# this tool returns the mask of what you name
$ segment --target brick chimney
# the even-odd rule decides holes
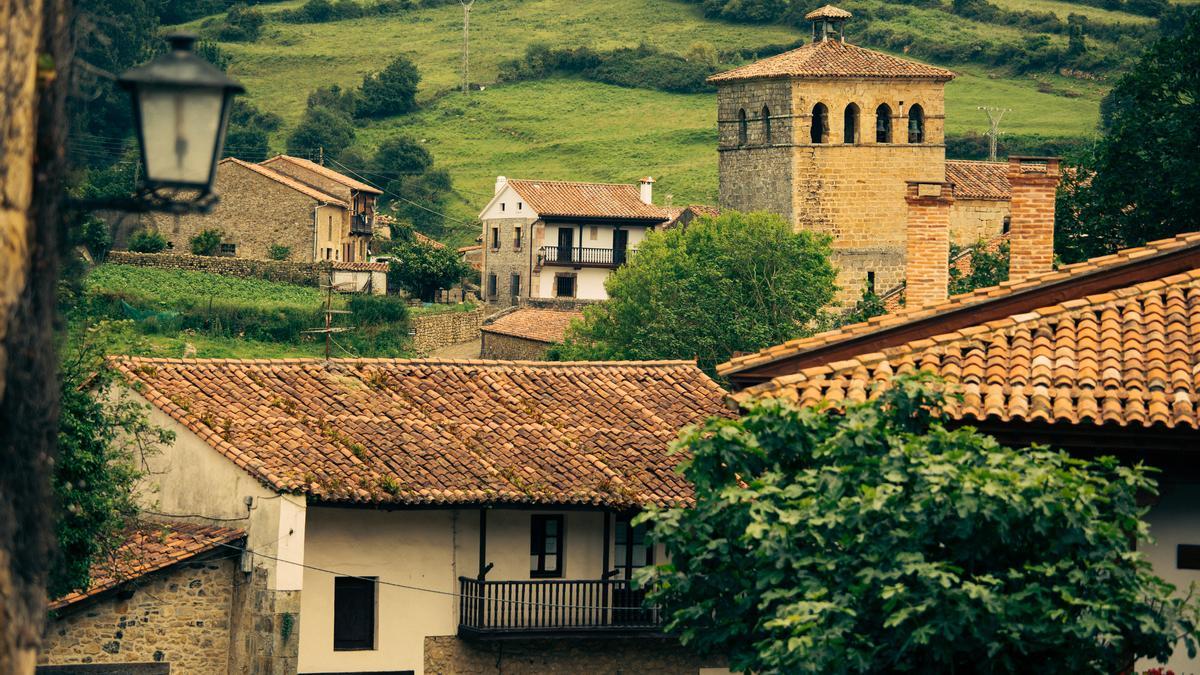
[[[647,176],[640,179],[640,200],[647,205],[652,204],[652,191],[654,180],[651,176]]]
[[[1015,280],[1050,271],[1053,263],[1056,189],[1061,178],[1061,157],[1047,157],[1010,156],[1007,176],[1011,187],[1010,254],[1009,280]]]
[[[906,306],[911,307],[943,301],[947,298],[949,278],[949,242],[950,208],[954,201],[952,183],[908,181],[906,193],[907,208],[906,247]]]

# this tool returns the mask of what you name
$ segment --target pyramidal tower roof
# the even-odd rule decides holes
[[[949,70],[845,43],[842,37],[841,25],[851,17],[851,13],[831,5],[827,5],[807,14],[805,18],[813,22],[813,42],[793,50],[709,77],[708,82],[716,84],[744,80],[775,78],[883,78],[949,81],[955,74]]]

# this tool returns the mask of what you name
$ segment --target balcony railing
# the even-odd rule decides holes
[[[624,264],[632,250],[625,249],[576,247],[542,246],[540,250],[540,259],[543,265],[556,265],[578,267],[614,267]]]
[[[355,214],[351,216],[351,234],[358,235],[373,235],[372,222],[370,218],[360,214]]]
[[[659,608],[643,606],[645,591],[632,589],[628,580],[570,580],[482,581],[467,577],[460,577],[460,608],[459,635],[480,637],[525,636],[541,633],[559,636],[572,633],[624,635],[634,633],[660,632],[662,624]]]

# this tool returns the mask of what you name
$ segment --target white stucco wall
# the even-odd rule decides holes
[[[1151,509],[1147,517],[1155,543],[1151,545],[1139,545],[1159,576],[1175,586],[1179,594],[1185,595],[1190,584],[1196,584],[1200,594],[1200,570],[1177,569],[1177,545],[1182,544],[1200,545],[1200,483],[1172,483],[1163,481],[1160,487],[1160,499]],[[1188,659],[1186,649],[1180,644],[1171,660],[1163,665],[1146,661],[1139,663],[1138,672],[1156,665],[1162,665],[1174,670],[1177,675],[1200,674],[1200,658]]]
[[[527,218],[532,222],[539,216],[522,199],[511,186],[505,186],[488,204],[480,214],[480,220],[498,219]]]

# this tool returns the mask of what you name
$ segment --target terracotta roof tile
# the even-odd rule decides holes
[[[709,77],[707,82],[718,83],[753,79],[793,77],[810,78],[887,78],[949,80],[955,76],[951,71],[834,40],[825,40],[807,44],[796,49]]]
[[[331,264],[333,270],[362,271],[387,272],[390,266],[386,263],[380,262],[368,262],[358,261],[354,262],[338,261],[332,261]]]
[[[110,559],[99,561],[90,568],[91,585],[87,590],[70,593],[49,603],[49,610],[60,609],[112,589],[126,582],[190,559],[244,537],[242,530],[221,527],[180,523],[161,524],[143,523],[127,532],[125,540]]]
[[[248,169],[304,194],[317,200],[346,208],[348,205],[342,199],[326,193],[300,182],[286,175],[259,164],[254,164],[232,157],[221,160],[220,164],[231,163]]]
[[[375,187],[347,176],[343,174],[306,159],[282,154],[263,161],[262,165],[268,166],[273,163],[280,162],[286,162],[309,170],[341,184],[351,189],[372,194],[384,194],[381,190]]]
[[[1108,293],[1096,294],[995,321],[822,366],[816,366],[750,388],[733,396],[740,402],[756,396],[781,396],[807,404],[844,400],[847,391],[867,391],[874,382],[887,382],[892,373],[925,370],[946,379],[952,391],[965,395],[961,402],[950,401],[947,412],[956,419],[1040,420],[1076,424],[1158,425],[1200,429],[1200,383],[1191,375],[1200,369],[1200,269],[1161,280],[1148,281]]]
[[[847,339],[896,328],[950,311],[980,306],[997,299],[1005,298],[1021,290],[1030,289],[1090,272],[1128,264],[1138,259],[1169,254],[1183,250],[1200,248],[1200,232],[1182,234],[1175,237],[1147,243],[1145,246],[1122,250],[1112,254],[1065,266],[1057,270],[1019,280],[1009,280],[997,286],[978,289],[972,292],[953,296],[944,301],[923,305],[909,305],[892,313],[808,337],[793,340],[773,346],[756,353],[739,356],[717,367],[717,372],[724,376],[842,342]]]
[[[965,160],[945,160],[946,181],[954,184],[954,199],[1007,201],[1011,199],[1011,189],[1007,175],[1008,163],[996,162]]]
[[[805,20],[811,21],[819,19],[848,19],[853,16],[850,12],[828,4],[810,12],[805,15]]]
[[[506,181],[537,214],[543,217],[578,217],[617,218],[665,221],[668,217],[664,209],[641,201],[639,187],[631,184],[612,184],[516,179]]]
[[[497,503],[591,504],[617,506],[688,503],[691,488],[675,469],[681,457],[668,455],[667,446],[683,427],[717,414],[729,414],[723,405],[724,391],[689,361],[564,363],[377,359],[244,361],[117,358],[113,362],[140,395],[204,439],[212,447],[274,490],[303,492],[321,501],[412,504]]]
[[[521,308],[497,318],[496,320],[481,327],[481,331],[522,338],[545,343],[561,342],[571,321],[583,318],[582,312],[574,311],[563,311],[529,308]]]

